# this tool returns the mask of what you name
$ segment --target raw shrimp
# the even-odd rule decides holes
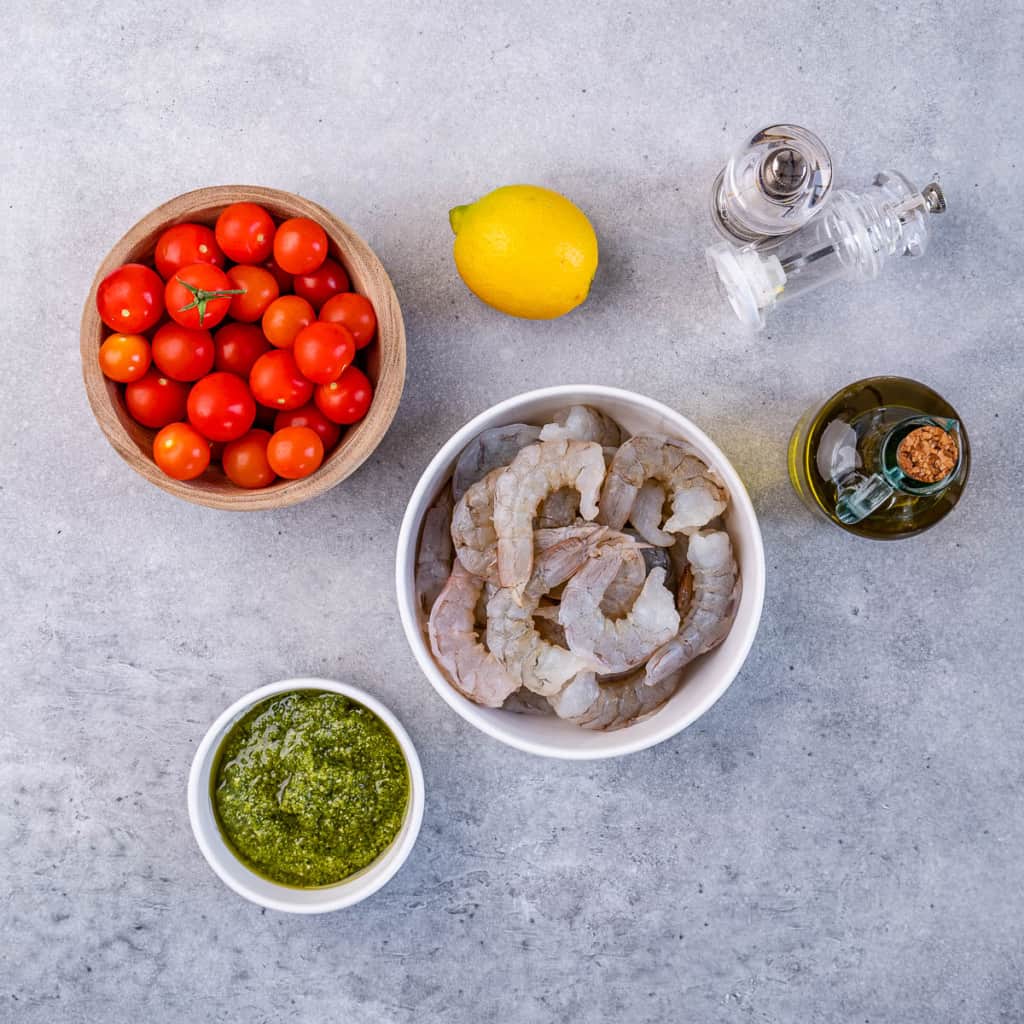
[[[499,468],[492,471],[468,488],[454,506],[451,525],[451,535],[456,555],[464,567],[475,575],[488,580],[497,580],[497,540],[493,520],[495,487],[504,470]]]
[[[517,595],[512,588],[500,588],[487,605],[487,647],[500,660],[516,683],[544,696],[557,692],[578,672],[595,667],[591,662],[559,646],[545,641],[539,633],[533,617],[541,599],[554,587],[568,579],[585,561],[607,532],[596,527],[589,536],[577,536],[560,542],[540,552],[530,578],[521,595]]]
[[[435,603],[430,615],[428,630],[431,647],[435,657],[457,689],[471,700],[489,707],[500,707],[508,697],[518,689],[519,683],[511,678],[502,665],[480,641],[475,623],[475,608],[484,584],[483,580],[469,572],[460,562],[456,561],[448,581]]]
[[[622,442],[622,432],[617,423],[600,411],[590,406],[575,405],[557,413],[552,421],[544,426],[540,432],[540,440],[574,440],[595,442],[605,447],[616,447]]]
[[[422,612],[428,614],[451,573],[453,554],[451,535],[452,495],[450,486],[445,488],[425,516],[416,560],[415,581],[417,599]]]
[[[623,672],[641,665],[661,645],[670,639],[679,630],[679,618],[674,597],[664,585],[665,569],[654,569],[647,577],[640,594],[624,617],[614,620],[605,616],[599,606],[607,588],[619,572],[623,559],[619,544],[607,543],[565,585],[558,618],[564,628],[569,649],[601,670],[610,673]]]
[[[561,487],[572,486],[580,493],[580,512],[584,520],[593,520],[597,514],[597,500],[606,470],[600,444],[570,440],[540,441],[522,450],[502,473],[494,486],[493,524],[497,539],[497,557],[499,577],[502,587],[511,588],[517,601],[521,600],[533,568],[533,519],[542,500]]]
[[[724,639],[732,620],[739,592],[738,571],[728,534],[723,531],[704,531],[690,536],[687,552],[692,578],[692,590],[679,632],[653,654],[646,667],[648,684],[655,684],[676,673],[696,657],[710,651]]]
[[[622,561],[619,571],[606,588],[600,604],[600,611],[610,619],[617,619],[627,614],[641,593],[647,576],[648,568],[645,557],[646,553],[638,545],[621,545]]]
[[[553,709],[547,699],[534,693],[523,686],[507,698],[501,708],[518,714],[535,715],[553,715]]]
[[[659,435],[635,435],[625,442],[616,453],[604,482],[600,502],[600,521],[620,530],[629,517],[638,494],[646,481],[653,479],[663,484],[671,504],[672,513],[662,528],[667,533],[692,533],[723,512],[729,497],[715,472],[709,468],[690,445]]]
[[[675,541],[675,536],[660,529],[665,498],[664,488],[654,479],[646,481],[638,491],[628,519],[640,536],[649,543],[658,547],[670,547]]]
[[[455,465],[452,478],[453,498],[457,502],[468,489],[494,469],[507,466],[522,448],[537,441],[541,432],[538,427],[520,423],[485,429],[466,446]]]
[[[576,519],[579,508],[580,499],[576,489],[569,487],[562,487],[550,494],[541,504],[535,520],[535,526],[539,529],[557,528],[571,525]]]
[[[668,701],[675,693],[681,680],[681,672],[671,675],[653,685],[649,685],[643,669],[639,669],[620,681],[604,682],[592,673],[581,673],[558,693],[547,698],[549,703],[559,717],[585,729],[594,730],[616,730],[631,724],[638,718],[652,713]]]

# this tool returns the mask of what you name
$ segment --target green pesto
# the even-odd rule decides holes
[[[309,690],[280,694],[259,703],[231,728],[217,752],[211,784],[215,813],[224,838],[244,863],[271,881],[304,889],[338,883],[371,863],[391,844],[401,827],[409,800],[409,772],[398,742],[383,722],[365,707],[337,693]]]

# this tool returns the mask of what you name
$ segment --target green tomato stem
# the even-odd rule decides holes
[[[224,290],[209,290],[201,289],[177,277],[177,282],[187,289],[193,296],[193,301],[184,307],[179,308],[178,312],[184,312],[194,308],[198,310],[200,328],[202,326],[208,302],[214,299],[231,296],[245,294],[245,289]]]

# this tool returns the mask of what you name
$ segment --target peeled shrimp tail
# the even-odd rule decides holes
[[[578,405],[560,411],[555,415],[552,422],[545,425],[540,432],[540,440],[574,440],[598,443],[604,447],[616,448],[622,441],[621,429],[615,421],[593,407]]]
[[[687,551],[690,566],[691,586],[688,605],[678,634],[662,646],[648,661],[646,671],[648,682],[653,685],[678,672],[695,658],[711,650],[720,643],[728,632],[738,600],[740,586],[737,568],[728,534],[723,531],[706,531],[691,535]],[[683,599],[682,589],[679,598]]]
[[[454,506],[451,523],[451,537],[459,562],[474,575],[490,580],[497,581],[497,536],[494,529],[493,521],[495,488],[503,470],[495,469],[468,488]]]
[[[434,656],[453,684],[464,696],[485,706],[500,707],[507,698],[518,689],[519,684],[511,678],[502,665],[479,640],[475,620],[476,605],[485,583],[456,561],[452,573],[433,606],[428,623],[428,635]]]

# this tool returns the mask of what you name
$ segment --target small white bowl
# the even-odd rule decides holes
[[[191,767],[188,784],[188,809],[193,832],[204,857],[223,882],[241,896],[257,904],[273,910],[309,914],[333,911],[355,904],[374,893],[390,880],[408,857],[419,833],[424,810],[424,778],[417,753],[408,734],[396,717],[370,694],[351,685],[315,678],[300,678],[273,683],[256,689],[234,703],[217,718],[200,743]],[[378,858],[359,872],[336,884],[319,888],[301,889],[273,883],[249,869],[227,845],[216,822],[211,796],[211,776],[218,747],[230,728],[256,704],[271,696],[297,690],[318,690],[341,694],[362,705],[379,717],[396,738],[407,763],[410,777],[410,798],[404,822],[393,842]]]
[[[444,445],[425,470],[412,495],[400,530],[396,562],[397,599],[405,634],[419,665],[438,694],[463,718],[488,735],[517,748],[538,755],[577,760],[614,757],[644,749],[675,735],[705,713],[730,685],[749,653],[760,621],[765,591],[765,561],[761,534],[753,506],[738,474],[718,447],[688,419],[657,401],[626,390],[592,385],[566,385],[535,390],[503,401],[467,423]],[[665,706],[645,719],[615,732],[588,731],[551,716],[527,715],[483,707],[467,699],[449,684],[433,659],[415,594],[414,573],[416,552],[424,515],[450,477],[458,457],[467,444],[484,429],[516,422],[543,424],[557,411],[573,404],[589,404],[610,416],[631,433],[658,432],[690,442],[724,481],[732,498],[724,517],[741,572],[742,592],[737,613],[727,638],[718,648],[693,662],[684,684]]]

